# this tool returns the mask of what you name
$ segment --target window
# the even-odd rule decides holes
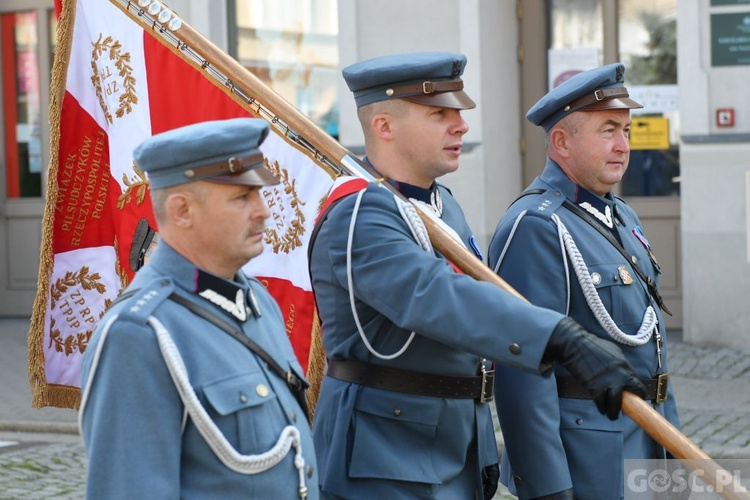
[[[0,15],[0,32],[2,52],[0,58],[2,62],[3,128],[5,149],[6,181],[6,198],[41,197],[41,176],[43,165],[41,137],[42,118],[40,84],[39,43],[37,29],[37,12],[33,11],[5,13]]]
[[[621,184],[622,194],[626,196],[675,196],[679,194],[679,99],[677,81],[676,28],[677,0],[661,0],[657,2],[642,0],[619,0],[619,37],[620,59],[626,66],[626,83],[632,98],[644,105],[643,109],[632,110],[631,154],[629,167]]]
[[[603,33],[602,10],[601,0],[549,0],[548,10],[550,18],[550,33],[548,55],[548,90],[550,90],[575,74],[602,65]]]
[[[338,68],[338,20],[336,0],[313,0],[302,2],[295,0],[235,0],[236,28],[236,43],[236,56],[239,62],[332,136],[338,138],[337,86],[340,78]]]

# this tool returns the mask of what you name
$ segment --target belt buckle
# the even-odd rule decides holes
[[[657,383],[656,396],[655,403],[660,404],[666,402],[668,398],[668,382],[670,377],[668,373],[658,375],[657,379]]]
[[[481,373],[482,377],[481,390],[479,401],[481,403],[491,402],[494,397],[494,392],[495,370],[488,370]]]

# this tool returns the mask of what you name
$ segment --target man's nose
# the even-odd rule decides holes
[[[454,133],[457,133],[463,135],[467,133],[469,129],[469,125],[468,124],[459,113],[457,116],[457,121],[455,126]]]

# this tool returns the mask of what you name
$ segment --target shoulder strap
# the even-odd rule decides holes
[[[543,189],[531,189],[521,193],[509,206],[509,207],[516,203],[517,201],[526,196],[531,195],[538,194],[542,194],[546,191]]]
[[[218,316],[205,309],[201,308],[194,303],[174,293],[169,295],[169,299],[185,307],[195,314],[210,322],[239,341],[251,351],[258,356],[280,377],[286,382],[293,394],[304,411],[306,416],[308,415],[307,406],[305,395],[306,384],[292,370],[285,370],[259,345],[247,336],[240,330]]]

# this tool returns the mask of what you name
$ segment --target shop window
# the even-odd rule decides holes
[[[5,13],[0,15],[0,22],[2,90],[4,156],[6,176],[6,198],[41,197],[41,176],[43,165],[41,138],[42,115],[40,87],[39,48],[37,28],[37,11]]]
[[[548,61],[548,90],[552,89],[575,74],[601,65],[604,41],[603,34],[603,23],[602,4],[601,0],[548,0],[549,24],[550,29],[549,38]]]
[[[677,0],[646,1],[642,0],[619,0],[619,39],[620,59],[626,66],[626,83],[632,98],[645,105],[643,109],[633,110],[632,117],[631,150],[630,165],[621,184],[621,194],[625,196],[679,196],[679,95],[677,83],[677,53],[676,34]]]
[[[234,0],[236,48],[233,53],[242,64],[278,93],[332,136],[338,137],[337,89],[340,76],[338,69],[338,27],[337,0],[314,0],[303,2],[296,0]]]

